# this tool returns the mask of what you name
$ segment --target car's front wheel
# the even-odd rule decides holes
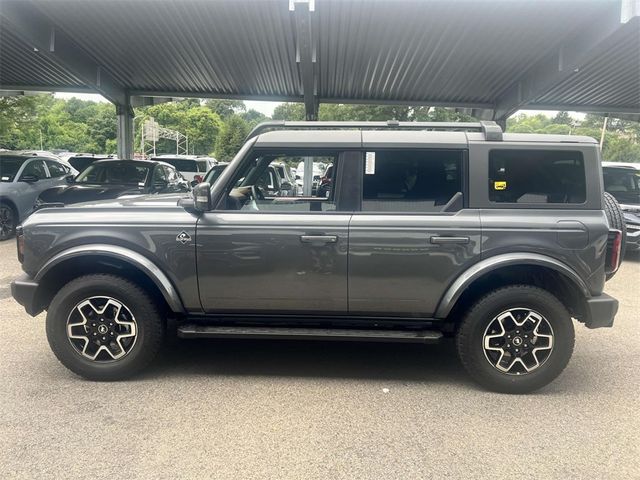
[[[160,349],[165,331],[165,324],[154,301],[146,291],[128,280],[114,275],[94,274],[78,278],[65,285],[52,300],[48,312],[46,322],[47,337],[52,350],[61,363],[76,374],[91,380],[117,380],[129,377],[148,365]]]
[[[0,241],[9,239],[14,235],[15,231],[18,221],[18,215],[15,209],[9,204],[4,202],[0,202]]]
[[[476,382],[491,390],[506,393],[526,393],[539,389],[554,380],[568,364],[574,348],[574,329],[570,314],[558,299],[546,290],[528,285],[513,285],[496,290],[479,299],[466,314],[457,333],[457,348],[462,364]]]

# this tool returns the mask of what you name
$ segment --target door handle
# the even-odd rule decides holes
[[[430,243],[435,244],[467,244],[471,241],[469,237],[443,236],[432,236],[430,239]]]
[[[300,239],[302,243],[337,243],[338,237],[334,235],[301,235]]]

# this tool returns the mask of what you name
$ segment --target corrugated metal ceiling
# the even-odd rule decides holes
[[[322,101],[394,101],[489,106],[532,65],[585,25],[592,24],[613,8],[620,9],[618,1],[580,0],[506,1],[463,1],[315,0],[315,9],[310,18],[316,62],[316,82],[314,94]],[[198,95],[229,95],[269,99],[301,99],[304,93],[300,68],[296,61],[297,31],[288,0],[185,0],[128,1],[24,0],[30,8],[45,15],[76,42],[126,90],[140,92],[170,92]],[[616,48],[591,60],[577,75],[564,80],[534,101],[541,104],[616,105],[640,109],[638,73],[640,69],[640,33],[634,30],[639,23],[632,21],[621,32]],[[51,60],[36,54],[6,28],[0,30],[0,85],[39,85],[53,87],[74,87],[82,84],[73,74]]]

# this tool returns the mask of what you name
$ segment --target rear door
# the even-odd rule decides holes
[[[416,148],[366,147],[362,164],[360,189],[361,209],[353,216],[349,230],[349,309],[352,314],[416,317],[428,317],[433,315],[442,296],[449,285],[466,269],[480,258],[481,236],[479,210],[467,208],[465,173],[467,169],[467,151],[462,145],[464,140],[460,138],[460,145],[453,143],[437,144],[429,146],[429,142],[416,143]]]

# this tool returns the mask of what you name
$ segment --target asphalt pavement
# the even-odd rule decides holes
[[[0,478],[64,478],[379,479],[453,478],[628,479],[640,477],[640,255],[626,260],[617,276],[607,284],[607,292],[620,300],[620,310],[613,329],[589,330],[577,324],[575,353],[567,369],[556,381],[536,394],[517,396],[489,393],[476,386],[462,369],[451,343],[429,346],[393,344],[178,340],[170,341],[152,367],[130,382],[94,383],[80,379],[59,364],[47,346],[43,315],[31,319],[10,296],[9,281],[20,273],[13,240],[0,245]]]

